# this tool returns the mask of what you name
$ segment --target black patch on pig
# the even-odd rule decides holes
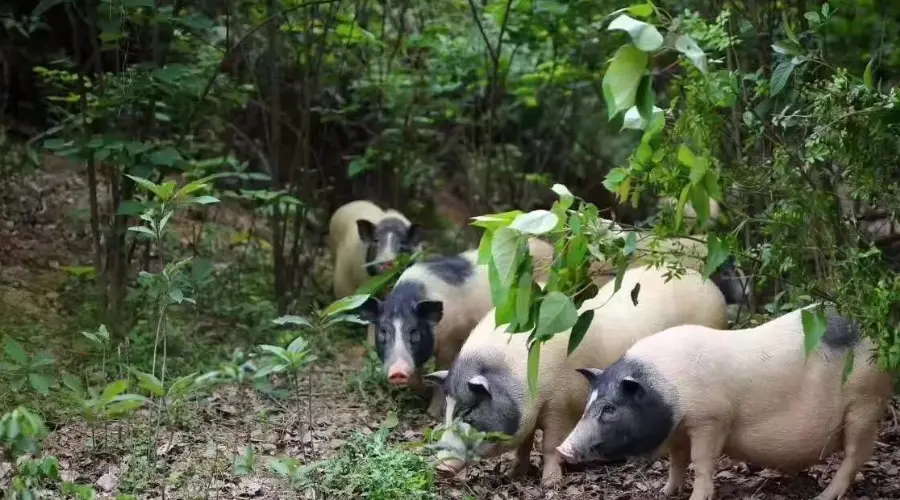
[[[662,381],[652,368],[643,362],[632,358],[624,357],[609,367],[591,382],[591,393],[597,390],[597,397],[587,409],[584,417],[592,420],[594,430],[589,437],[590,442],[582,444],[593,453],[607,461],[618,461],[630,457],[652,454],[661,447],[675,426],[675,411],[656,387]]]
[[[389,356],[389,351],[395,344],[395,337],[399,334],[410,353],[416,367],[421,367],[432,356],[435,347],[434,328],[441,317],[434,318],[434,310],[420,304],[434,302],[428,300],[424,284],[417,280],[400,281],[379,306],[377,318],[374,322],[376,327],[376,352],[383,363]],[[399,318],[403,331],[395,332],[395,324]]]
[[[357,220],[357,226],[360,239],[366,247],[366,263],[372,262],[382,250],[389,250],[397,255],[412,253],[421,238],[421,228],[416,224],[409,226],[402,220],[395,217],[388,217],[383,219],[376,225],[370,221],[363,219]],[[375,265],[367,265],[366,270],[371,277],[380,273]],[[386,247],[389,234],[393,235],[391,249]]]
[[[734,263],[734,256],[729,256],[727,260],[710,276],[710,280],[717,286],[722,293],[726,301],[726,304],[742,304],[746,302],[750,286],[750,282],[746,277]]]
[[[856,322],[844,316],[837,314],[836,310],[830,308],[826,311],[827,317],[827,326],[824,334],[822,338],[822,342],[829,347],[833,349],[848,349],[854,347],[862,338],[859,326]]]
[[[457,400],[453,418],[459,418],[481,432],[501,432],[511,436],[517,432],[521,424],[522,412],[518,403],[513,394],[525,392],[525,387],[517,388],[520,383],[505,364],[498,362],[499,356],[492,356],[487,352],[457,358],[441,386],[444,394]],[[488,391],[470,387],[468,381],[478,375],[485,377],[488,382]]]
[[[443,257],[430,260],[423,262],[427,270],[448,284],[455,286],[459,286],[466,282],[474,273],[474,267],[470,261],[459,255]]]

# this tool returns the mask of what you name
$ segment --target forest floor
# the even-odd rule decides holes
[[[93,429],[78,418],[55,418],[43,452],[58,457],[63,479],[92,484],[104,499],[121,492],[137,492],[138,498],[194,499],[198,498],[324,498],[311,486],[292,489],[268,467],[268,457],[295,457],[302,463],[338,456],[355,433],[374,434],[387,424],[393,444],[421,440],[423,427],[436,425],[421,412],[426,401],[395,394],[379,384],[363,341],[363,332],[332,339],[310,339],[320,358],[302,378],[296,398],[281,399],[235,386],[224,387],[187,405],[179,419],[155,430],[145,409],[137,418]],[[63,299],[72,278],[62,269],[91,262],[90,240],[86,228],[87,192],[85,178],[68,166],[50,166],[6,188],[0,238],[0,336],[11,336],[29,345],[48,347],[67,366],[78,365],[80,353],[71,348],[81,337]],[[541,456],[534,450],[529,475],[512,482],[501,474],[509,458],[485,460],[453,479],[439,478],[436,488],[438,498],[518,499],[547,498],[655,499],[666,478],[666,460],[610,466],[591,466],[568,471],[560,488],[550,491],[539,488]],[[821,491],[840,463],[840,455],[797,476],[784,476],[769,470],[749,470],[745,464],[721,462],[717,478],[718,499],[810,499]],[[867,500],[900,499],[900,428],[893,411],[884,420],[873,457],[866,465],[849,498]],[[183,350],[205,350],[215,342],[236,345],[242,342],[228,326],[199,329],[197,319],[183,327],[186,339]],[[12,464],[0,462],[0,488],[8,488]],[[239,463],[232,458],[236,451],[245,455],[249,445],[256,458]],[[325,498],[347,498],[334,489]],[[156,463],[148,462],[149,450],[155,450]],[[210,366],[224,360],[208,359]],[[688,498],[689,489],[678,498]]]

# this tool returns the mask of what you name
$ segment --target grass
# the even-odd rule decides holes
[[[357,431],[342,448],[337,457],[314,464],[303,471],[299,483],[304,488],[310,488],[327,498],[367,498],[373,500],[436,499],[434,469],[424,456],[388,444],[389,429],[383,429],[369,436]]]

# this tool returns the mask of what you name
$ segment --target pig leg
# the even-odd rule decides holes
[[[512,479],[520,477],[527,473],[530,466],[530,454],[533,447],[534,437],[534,433],[532,433],[516,448],[514,460],[512,465],[509,469],[506,474],[508,478]]]
[[[668,475],[668,479],[661,491],[666,496],[672,496],[683,488],[691,453],[690,443],[683,439],[674,440],[669,447],[669,453],[670,463]]]
[[[844,459],[829,485],[815,500],[834,500],[842,497],[850,488],[857,472],[871,456],[878,430],[881,412],[873,405],[860,407],[850,411],[845,418],[845,425],[843,437],[844,445]]]
[[[569,432],[575,427],[576,423],[570,418],[568,418],[565,411],[560,411],[548,416],[544,422],[542,444],[543,461],[542,486],[553,486],[559,483],[562,478],[562,458],[556,448],[563,443]]]
[[[726,431],[718,426],[705,426],[694,430],[690,433],[691,449],[690,447],[691,460],[694,465],[695,476],[693,490],[689,500],[713,500],[715,491],[714,478],[717,459],[721,454],[726,439]]]

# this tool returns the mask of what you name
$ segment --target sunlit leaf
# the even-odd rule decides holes
[[[537,323],[537,327],[535,331],[535,337],[539,339],[546,339],[557,333],[560,333],[573,327],[578,318],[578,311],[571,299],[561,292],[553,291],[548,293],[541,301]]]
[[[645,52],[651,52],[660,48],[663,44],[664,39],[655,26],[635,19],[625,14],[622,14],[611,22],[607,28],[608,31],[619,30],[627,32],[630,36],[632,41],[637,48]]]
[[[675,41],[675,49],[686,56],[702,73],[706,74],[708,71],[708,64],[706,55],[696,42],[689,36],[685,34],[680,34]]]
[[[612,62],[604,75],[602,85],[604,96],[608,110],[609,119],[635,105],[635,100],[639,83],[647,67],[648,58],[647,54],[631,44],[626,44],[619,48],[613,58]]]
[[[704,274],[707,278],[717,271],[722,264],[726,262],[730,254],[728,246],[724,241],[714,234],[710,234],[707,238],[707,256],[705,272]]]
[[[546,210],[535,210],[518,216],[508,227],[522,232],[535,235],[539,235],[544,234],[552,230],[556,226],[559,219],[554,213]]]

